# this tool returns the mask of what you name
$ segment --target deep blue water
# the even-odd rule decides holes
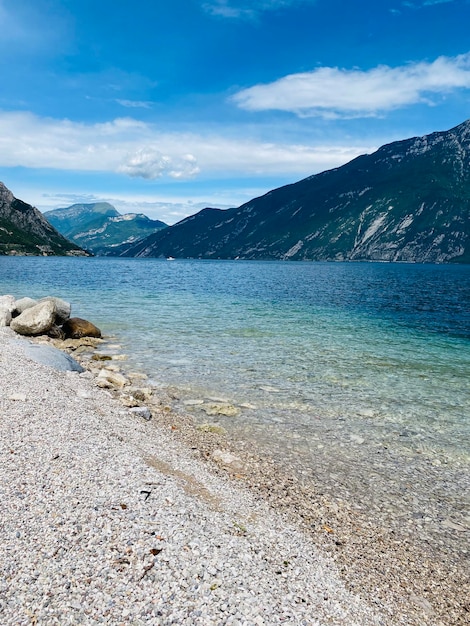
[[[361,263],[302,263],[274,262],[0,257],[0,293],[36,297],[55,294],[73,303],[73,315],[89,318],[108,334],[115,336],[129,357],[126,367],[145,371],[162,391],[170,389],[178,408],[191,412],[199,422],[216,421],[243,437],[256,440],[280,459],[296,459],[301,467],[311,466],[338,481],[338,471],[352,476],[365,470],[385,473],[408,462],[468,470],[470,430],[470,266]],[[206,410],[216,397],[237,408],[237,416],[208,416]],[[386,452],[388,467],[376,465]]]

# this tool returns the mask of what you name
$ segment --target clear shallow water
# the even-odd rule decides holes
[[[278,458],[312,470],[326,484],[348,492],[361,484],[395,474],[397,495],[416,467],[446,468],[460,479],[467,473],[470,454],[470,266],[202,261],[0,257],[0,292],[32,296],[57,295],[73,302],[73,315],[90,318],[108,334],[116,335],[129,357],[128,367],[145,370],[159,387],[172,390],[178,406],[193,414],[200,421],[218,421],[244,438],[254,438]],[[240,410],[236,417],[208,417],[202,408],[214,398],[222,398]],[[423,508],[431,484],[424,479],[419,507]],[[448,484],[436,484],[443,470],[433,478],[436,488],[448,489]]]

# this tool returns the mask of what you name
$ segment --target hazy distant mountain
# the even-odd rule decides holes
[[[44,217],[62,234],[84,248],[89,250],[98,255],[111,254],[117,246],[133,243],[168,226],[159,220],[152,220],[143,214],[128,214],[122,215],[110,204],[106,202],[88,204],[75,204],[69,207],[52,210],[44,213]]]
[[[451,130],[388,144],[370,155],[363,155],[343,166],[274,190],[239,207],[227,210],[205,209],[165,230],[120,250],[124,256],[317,260],[369,260],[425,262],[470,262],[470,120]]]
[[[55,230],[37,209],[26,203],[14,197],[11,191],[0,181],[0,254],[15,255],[85,255],[86,253]]]

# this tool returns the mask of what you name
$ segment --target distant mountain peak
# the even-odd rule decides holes
[[[121,215],[114,206],[107,202],[98,202],[85,204],[76,204],[66,207],[49,211],[43,214],[53,226],[66,237],[96,254],[113,254],[116,248],[122,244],[136,241],[167,226],[164,222],[153,220],[141,213],[132,213]]]

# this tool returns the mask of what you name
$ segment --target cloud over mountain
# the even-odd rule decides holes
[[[105,123],[86,123],[40,117],[27,112],[0,112],[0,166],[44,168],[96,172],[118,172],[129,176],[151,180],[166,178],[171,180],[192,178],[200,173],[218,175],[236,172],[247,177],[257,173],[275,174],[300,174],[315,170],[335,167],[372,148],[362,145],[314,145],[273,142],[234,137],[229,127],[216,132],[163,132],[155,125],[128,118],[117,118]]]
[[[280,110],[294,113],[302,117],[317,116],[328,118],[348,118],[377,116],[388,111],[420,103],[433,105],[437,98],[457,89],[470,89],[470,52],[454,57],[439,56],[434,62],[416,62],[397,67],[381,65],[368,70],[321,67],[312,71],[288,75],[270,83],[256,85],[240,91],[232,97],[232,101],[240,107],[250,111]]]

